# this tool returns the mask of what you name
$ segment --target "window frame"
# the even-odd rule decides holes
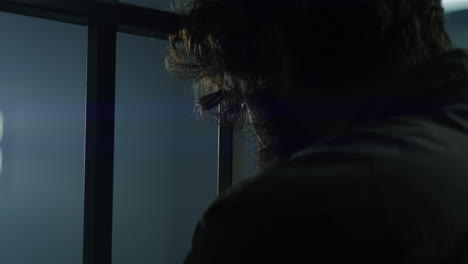
[[[116,36],[118,32],[166,40],[170,34],[177,31],[183,21],[183,16],[168,12],[121,3],[114,0],[99,1],[79,0],[1,0],[0,5],[0,11],[35,17],[72,24],[88,26],[88,55],[87,76],[86,109],[85,170],[83,252],[83,264],[112,264],[112,230],[114,140],[115,106]],[[218,195],[232,186],[233,180],[233,129],[234,125],[218,126]]]

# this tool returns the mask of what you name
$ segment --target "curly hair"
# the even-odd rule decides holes
[[[445,29],[445,15],[440,0],[345,0],[327,1],[293,0],[190,0],[184,5],[179,5],[178,12],[184,15],[184,22],[179,31],[169,37],[169,48],[166,60],[166,68],[180,78],[193,80],[197,100],[196,106],[200,113],[208,111],[220,105],[221,111],[213,113],[221,124],[230,124],[236,120],[245,126],[246,116],[246,101],[261,99],[265,96],[264,91],[272,86],[272,77],[282,66],[282,61],[275,46],[279,41],[294,61],[295,77],[307,83],[306,88],[319,90],[346,89],[346,85],[341,85],[348,81],[366,77],[378,71],[384,72],[407,68],[451,49],[452,43]],[[274,155],[265,151],[264,159],[272,159]],[[284,152],[293,151],[296,146],[290,144]],[[257,155],[267,147],[257,145]],[[268,128],[277,131],[282,125]],[[263,134],[267,136],[269,132],[265,130]]]
[[[197,106],[203,111],[211,109],[223,102],[223,111],[219,117],[228,117],[223,120],[235,118],[241,109],[246,96],[253,96],[256,89],[267,84],[265,76],[279,66],[279,61],[273,50],[268,48],[276,27],[283,30],[286,35],[288,47],[304,74],[316,72],[322,86],[327,86],[327,80],[341,81],[356,75],[358,71],[366,71],[378,64],[390,63],[388,59],[394,56],[395,48],[407,58],[407,64],[416,64],[430,57],[451,49],[451,41],[445,29],[445,15],[439,0],[364,0],[328,1],[294,0],[287,1],[267,0],[193,0],[183,5],[179,5],[178,12],[185,15],[185,23],[178,32],[169,37],[169,50],[166,60],[166,68],[180,78],[194,80],[196,93],[199,98]],[[346,71],[336,69],[337,60]],[[337,70],[341,78],[336,80]]]

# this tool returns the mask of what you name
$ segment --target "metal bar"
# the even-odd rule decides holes
[[[113,199],[113,172],[114,150],[115,87],[116,39],[116,25],[106,25],[89,25],[88,46],[88,77],[86,117],[85,180],[85,200],[83,250],[83,264],[111,264],[112,250],[112,221]]]
[[[0,11],[14,13],[74,24],[83,25],[88,25],[91,21],[117,25],[117,31],[131,34],[163,39],[167,39],[169,34],[177,31],[183,22],[184,16],[168,12],[147,8],[121,3],[102,2],[81,0],[1,0],[0,5]]]
[[[231,187],[233,183],[233,138],[234,134],[233,133],[234,129],[232,124],[224,124],[218,126],[218,195],[220,195]],[[221,109],[222,105],[218,107]]]
[[[232,161],[233,165],[232,172],[232,184],[235,184],[241,181],[245,178],[245,169],[246,165],[245,163],[246,157],[245,159],[246,154],[245,149],[245,136],[243,130],[242,124],[239,122],[235,122],[233,126],[233,145],[232,154],[233,156]]]

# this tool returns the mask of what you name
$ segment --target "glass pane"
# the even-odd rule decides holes
[[[0,146],[3,158],[0,174],[0,263],[11,264],[61,264],[65,263],[76,264],[82,263],[83,201],[84,167],[85,105],[87,40],[87,27],[78,26],[0,12],[0,85],[1,139]]]
[[[255,160],[255,143],[252,137],[249,133],[245,132],[244,153],[244,162],[245,166],[244,169],[244,173],[246,177],[251,177],[256,176],[256,175],[259,171],[259,169],[255,166],[257,166]]]
[[[467,9],[460,11],[449,13],[448,12],[447,19],[448,20],[447,29],[455,47],[462,48],[468,48],[468,6]]]
[[[172,10],[172,6],[177,6],[175,5],[179,2],[184,2],[180,0],[118,0],[119,2],[124,3],[140,6],[148,8],[156,9],[169,12],[173,12]]]
[[[177,264],[182,262],[190,247],[192,234],[199,217],[209,204],[216,198],[217,188],[217,126],[214,120],[196,120],[193,112],[194,102],[190,84],[176,79],[167,73],[164,66],[164,60],[167,42],[148,38],[118,33],[117,57],[115,155],[113,264],[120,264]]]
[[[446,12],[453,12],[462,10],[468,8],[468,1],[464,0],[442,0],[442,4]]]
[[[256,168],[255,160],[255,156],[254,152],[255,148],[254,142],[252,136],[245,127],[240,126],[237,122],[234,127],[233,140],[233,184],[238,184],[236,183],[242,182],[243,179],[255,176],[258,171]]]

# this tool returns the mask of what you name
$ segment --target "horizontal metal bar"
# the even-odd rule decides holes
[[[13,13],[41,18],[68,23],[81,25],[98,24],[102,23],[116,26],[119,32],[145,36],[162,39],[167,39],[168,35],[175,32],[179,29],[183,19],[182,15],[172,13],[123,3],[116,3],[81,0],[2,0],[0,3],[0,11]]]

